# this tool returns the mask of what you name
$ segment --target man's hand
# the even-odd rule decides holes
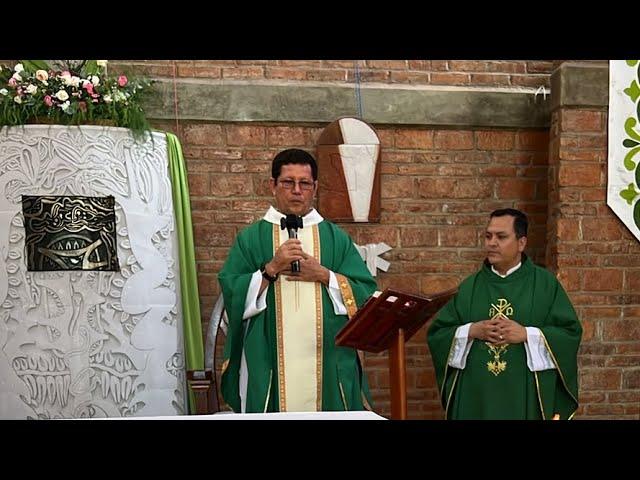
[[[272,260],[265,265],[268,274],[274,276],[279,273],[291,269],[291,263],[297,260],[302,260],[304,254],[300,240],[296,239],[288,239],[283,244],[278,247]]]
[[[329,270],[323,266],[312,256],[302,252],[302,257],[300,260],[300,272],[291,272],[289,264],[289,270],[285,272],[286,280],[297,281],[315,282],[318,281],[328,286],[330,278]]]
[[[480,321],[473,323],[470,327],[468,335],[470,339],[476,339],[496,344],[503,342],[500,337],[499,326],[500,323],[498,319],[488,319],[486,320]]]
[[[526,328],[515,321],[503,316],[498,319],[499,323],[498,328],[500,343],[513,344],[527,342],[527,335]]]

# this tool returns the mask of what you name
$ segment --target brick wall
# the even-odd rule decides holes
[[[474,86],[519,87],[532,87],[549,86],[549,76],[554,66],[554,61],[508,60],[491,61],[467,60],[360,60],[358,64],[361,82]],[[111,71],[134,72],[154,77],[186,77],[239,80],[285,80],[306,81],[355,82],[354,60],[219,60],[173,61],[141,60],[139,61],[111,61],[109,67]]]
[[[582,323],[584,331],[579,357],[580,393],[578,418],[640,418],[640,294],[640,244],[606,204],[607,162],[607,109],[560,108],[553,113],[551,131],[549,181],[549,211],[547,263],[558,275],[574,304]]]
[[[522,209],[531,216],[529,252],[537,262],[544,263],[546,230],[548,132],[520,130],[455,130],[376,127],[382,142],[382,216],[380,224],[341,224],[358,244],[385,242],[394,248],[384,256],[391,261],[391,268],[377,277],[380,289],[391,285],[408,291],[433,292],[452,287],[478,267],[483,258],[483,234],[489,212],[496,208],[510,206]],[[205,326],[219,292],[216,274],[222,266],[236,233],[247,224],[261,217],[272,200],[268,185],[272,157],[281,149],[298,146],[314,153],[317,139],[325,125],[306,126],[188,123],[181,122],[177,133],[181,140],[188,168],[203,322]],[[441,418],[442,410],[439,404],[432,365],[426,344],[426,333],[423,328],[407,345],[409,418]],[[365,363],[377,411],[384,415],[390,414],[387,354],[366,354]],[[175,131],[175,122],[155,125],[165,130]]]

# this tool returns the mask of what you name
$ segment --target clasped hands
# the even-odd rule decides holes
[[[475,322],[471,326],[469,330],[469,338],[473,339],[477,339],[497,345],[522,343],[527,340],[527,333],[525,327],[503,315],[499,315],[491,319]]]
[[[272,260],[265,265],[265,269],[269,275],[284,274],[286,279],[292,281],[321,282],[328,286],[330,277],[328,269],[320,264],[313,256],[309,255],[303,251],[301,242],[297,239],[288,239],[283,244],[278,247]],[[300,261],[300,272],[291,272],[291,263],[295,261]]]

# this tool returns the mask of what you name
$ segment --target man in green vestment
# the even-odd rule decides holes
[[[273,161],[270,185],[275,201],[263,218],[240,232],[218,277],[221,287],[229,323],[224,350],[221,383],[222,396],[235,412],[257,412],[363,410],[369,407],[368,385],[356,349],[335,346],[335,335],[376,289],[376,283],[347,233],[324,218],[311,206],[317,190],[317,165],[312,155],[300,149],[288,149],[277,154]],[[297,230],[297,238],[289,238],[287,231],[281,228],[281,219],[288,215],[302,216],[302,227]],[[294,273],[291,263],[299,261],[300,270]]]
[[[526,246],[528,221],[524,213],[510,208],[493,211],[484,237],[487,256],[481,269],[460,283],[458,292],[442,309],[428,329],[428,340],[446,419],[571,419],[578,406],[577,354],[583,328],[565,291],[557,279],[547,270],[534,264],[523,252]]]

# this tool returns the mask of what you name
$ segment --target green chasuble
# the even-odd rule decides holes
[[[460,285],[458,293],[446,304],[428,329],[428,343],[434,365],[442,403],[448,419],[551,419],[557,414],[561,420],[571,418],[578,407],[577,353],[582,333],[581,325],[564,289],[551,272],[534,264],[524,253],[521,267],[505,278],[495,275],[487,261],[479,271],[466,278]],[[556,368],[533,372],[528,367],[524,344],[510,344],[502,348],[474,339],[471,345],[464,369],[453,368],[447,363],[455,343],[455,333],[457,328],[467,323],[489,319],[500,313],[526,327],[536,327],[541,330],[546,347]]]
[[[241,412],[240,373],[243,350],[246,361],[247,380],[245,413],[291,411],[292,407],[285,400],[287,389],[282,371],[288,367],[286,381],[292,391],[303,384],[308,392],[309,376],[315,376],[309,397],[313,399],[313,404],[296,403],[310,406],[309,410],[363,410],[370,402],[368,385],[355,349],[335,346],[335,336],[348,320],[347,315],[336,315],[327,288],[319,283],[297,282],[313,289],[314,307],[307,305],[302,294],[298,297],[297,290],[286,290],[282,273],[268,288],[266,299],[267,308],[249,319],[243,320],[247,293],[253,273],[274,257],[274,243],[282,242],[280,227],[263,219],[247,227],[240,232],[218,277],[222,290],[229,323],[222,366],[221,389],[225,401],[237,412]],[[345,307],[351,316],[356,306],[361,306],[376,289],[376,283],[349,237],[342,229],[320,217],[321,222],[302,228],[305,234],[313,233],[317,252],[305,251],[319,259],[321,264],[336,274]],[[285,300],[304,309],[304,318],[313,318],[311,339],[308,334],[308,326],[303,334],[295,336],[296,318],[288,323],[282,321]],[[289,358],[294,355],[305,365],[311,366],[311,371],[306,374],[306,367],[286,362],[283,340],[287,340]]]

